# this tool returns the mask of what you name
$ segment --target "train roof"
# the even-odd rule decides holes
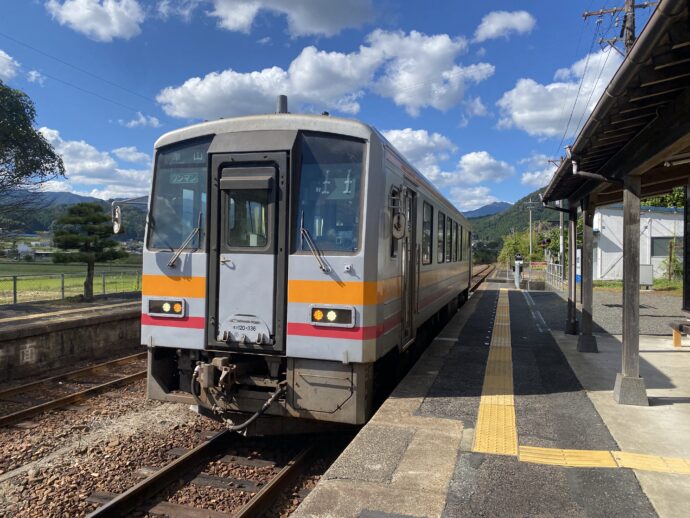
[[[184,140],[215,134],[229,133],[243,131],[282,130],[308,130],[342,134],[369,140],[375,129],[357,120],[323,115],[287,114],[275,114],[255,115],[202,122],[166,133],[159,138],[154,145],[155,149]]]

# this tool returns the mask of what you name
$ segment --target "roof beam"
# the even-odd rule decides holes
[[[686,93],[681,96],[670,106],[662,112],[658,118],[652,121],[632,139],[597,172],[606,176],[638,175],[644,173],[670,156],[678,153],[690,144],[690,94]]]

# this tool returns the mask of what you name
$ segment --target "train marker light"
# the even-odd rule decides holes
[[[355,326],[355,313],[354,308],[350,306],[340,307],[329,306],[312,306],[311,311],[311,322],[313,325],[343,327],[347,327],[351,328]]]
[[[171,300],[149,299],[148,304],[149,309],[148,314],[152,316],[164,317],[183,318],[185,315],[185,306],[184,301],[179,299],[175,300]]]

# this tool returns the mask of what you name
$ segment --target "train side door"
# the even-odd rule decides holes
[[[400,196],[400,207],[407,227],[401,240],[401,289],[402,299],[401,310],[402,314],[401,323],[402,333],[401,342],[403,350],[413,343],[415,336],[415,314],[417,291],[417,263],[418,257],[416,237],[416,193],[408,187],[403,187]]]
[[[288,157],[282,153],[255,155],[230,155],[218,166],[217,175],[219,192],[213,217],[218,223],[215,248],[212,252],[216,274],[209,291],[216,294],[209,301],[209,314],[214,317],[209,330],[210,338],[231,348],[259,352],[283,351],[284,346],[282,338],[283,323],[280,308],[284,306],[281,302],[284,292],[285,238],[285,198],[283,194]]]

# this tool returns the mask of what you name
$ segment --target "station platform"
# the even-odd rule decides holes
[[[564,335],[565,302],[557,293],[510,290],[506,284],[488,282],[472,297],[439,334],[407,376],[326,473],[293,515],[302,517],[483,516],[687,516],[690,489],[690,347],[672,348],[671,338],[641,336],[641,375],[645,378],[650,398],[649,408],[616,405],[612,395],[616,374],[620,368],[620,337],[598,334],[600,353],[577,353],[575,336]]]

